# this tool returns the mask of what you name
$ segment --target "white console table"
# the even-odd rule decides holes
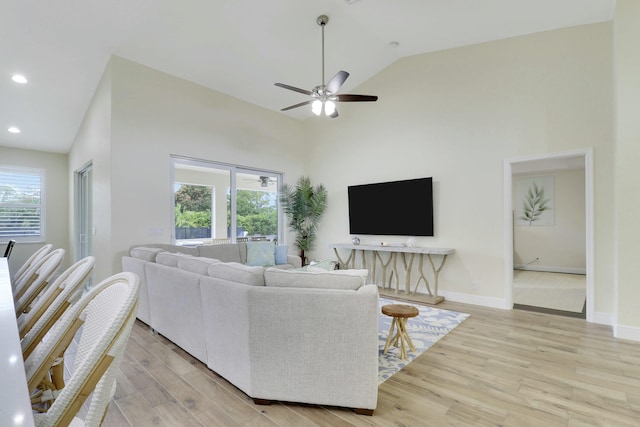
[[[437,304],[444,300],[444,297],[438,295],[438,277],[448,255],[454,253],[456,249],[444,248],[410,247],[406,246],[382,245],[332,244],[328,247],[333,248],[341,266],[355,268],[357,255],[357,251],[361,251],[362,265],[366,269],[366,252],[372,252],[372,281],[376,282],[376,260],[380,260],[383,276],[382,281],[383,289],[386,285],[387,269],[391,268],[388,285],[392,286],[392,281],[395,277],[395,294],[399,292],[399,282],[397,254],[401,254],[406,277],[405,284],[405,294],[416,293],[421,281],[424,281],[428,295],[427,302]],[[418,269],[419,275],[412,292],[411,287],[411,273],[416,253],[419,257]],[[433,292],[423,269],[425,256],[429,261],[433,275]],[[339,249],[351,251],[344,261],[339,253]],[[437,268],[432,256],[442,256],[442,261]],[[383,253],[389,253],[386,263],[383,259]]]

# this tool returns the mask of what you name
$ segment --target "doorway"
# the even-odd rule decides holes
[[[92,203],[92,164],[89,163],[76,172],[76,213],[77,217],[76,244],[77,249],[75,262],[92,254],[92,215],[91,211]]]
[[[538,307],[537,311],[561,314],[585,318],[592,323],[594,310],[593,291],[593,172],[592,149],[587,149],[505,160],[504,165],[505,203],[505,308],[526,308]],[[568,244],[564,250],[554,252],[555,246],[559,247]],[[581,293],[587,301],[578,303]],[[573,215],[576,220],[567,220],[567,215]],[[576,304],[583,304],[583,309],[576,309]],[[576,200],[567,200],[570,196]]]

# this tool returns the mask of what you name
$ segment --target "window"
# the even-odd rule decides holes
[[[19,241],[44,241],[44,179],[45,175],[44,170],[39,169],[0,167],[0,241],[12,239]]]
[[[254,169],[200,160],[172,157],[172,169],[174,234],[172,240],[178,244],[189,245],[212,243],[234,242],[244,240],[274,240],[279,238],[282,221],[277,200],[277,192],[282,179],[281,173]]]

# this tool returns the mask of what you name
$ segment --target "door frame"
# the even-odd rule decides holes
[[[75,208],[76,212],[76,224],[75,241],[76,245],[75,258],[75,262],[87,256],[92,255],[93,250],[92,245],[93,230],[92,219],[92,180],[93,164],[90,162],[75,171],[76,204]]]
[[[509,159],[504,160],[504,208],[504,247],[505,309],[513,309],[513,252],[514,248],[513,239],[513,202],[512,198],[513,178],[512,168],[514,164],[544,160],[559,160],[571,157],[583,157],[585,170],[585,223],[586,245],[585,249],[586,265],[586,321],[594,322],[594,260],[594,203],[593,148],[586,148],[554,153],[549,153]]]

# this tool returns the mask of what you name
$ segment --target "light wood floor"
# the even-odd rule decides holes
[[[379,387],[378,407],[372,417],[356,415],[349,409],[278,403],[268,406],[256,406],[248,397],[163,337],[151,333],[146,325],[137,320],[121,368],[116,395],[109,409],[104,426],[293,426],[571,426],[640,426],[640,343],[614,339],[610,327],[590,324],[583,320],[517,310],[507,311],[479,307],[445,301],[437,307],[470,313],[471,317],[397,374]]]

